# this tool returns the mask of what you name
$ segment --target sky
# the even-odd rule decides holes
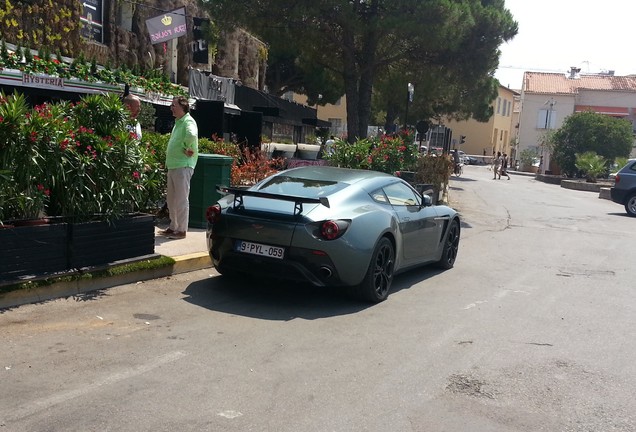
[[[568,73],[572,65],[581,69],[581,73],[596,73],[614,70],[617,77],[636,73],[636,53],[633,46],[636,24],[634,17],[636,2],[632,0],[606,0],[599,2],[576,0],[505,0],[505,6],[512,14],[518,25],[518,34],[510,41],[500,46],[501,54],[498,68],[495,75],[502,85],[515,89],[521,89],[524,71]]]

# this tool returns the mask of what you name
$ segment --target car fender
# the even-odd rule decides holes
[[[338,219],[340,215],[344,219],[351,219],[351,224],[343,236],[335,240],[323,241],[322,248],[330,257],[334,263],[340,279],[344,285],[357,285],[362,281],[368,269],[369,264],[377,243],[382,236],[388,236],[396,249],[400,247],[399,240],[395,234],[398,228],[397,217],[388,209],[380,210],[375,206],[362,205],[347,215],[332,214],[331,219]],[[354,217],[350,218],[353,213]]]

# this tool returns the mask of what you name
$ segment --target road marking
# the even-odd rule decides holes
[[[480,304],[486,303],[489,301],[477,301],[473,303],[471,303],[462,309],[467,310],[473,308]]]
[[[226,410],[217,414],[219,416],[231,419],[242,416],[243,415],[241,412],[237,411],[230,410]]]
[[[184,351],[175,351],[158,357],[147,363],[131,368],[128,370],[112,374],[96,381],[85,385],[81,387],[56,394],[37,400],[31,402],[27,405],[14,410],[9,415],[5,420],[5,423],[16,421],[52,407],[95,391],[103,386],[112,384],[137,376],[141,375],[168,363],[173,362],[187,355]]]
[[[513,290],[515,291],[505,289],[501,290],[493,295],[493,299],[497,300],[501,299],[506,296],[510,293],[514,293],[521,294],[530,295],[530,293],[526,291],[520,290]],[[464,307],[463,310],[467,310],[475,307],[480,304],[487,303],[488,303],[487,299],[482,301],[476,301],[473,303],[471,303]]]

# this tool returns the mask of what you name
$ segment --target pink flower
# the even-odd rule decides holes
[[[140,177],[140,175],[138,171],[134,171],[133,174],[133,178],[135,179],[139,179]]]

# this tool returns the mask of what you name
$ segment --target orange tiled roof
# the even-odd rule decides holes
[[[624,76],[602,75],[588,75],[582,74],[576,78],[569,78],[569,74],[559,73],[524,72],[523,90],[528,93],[563,94],[575,94],[582,90],[627,91],[636,92],[636,75]]]

